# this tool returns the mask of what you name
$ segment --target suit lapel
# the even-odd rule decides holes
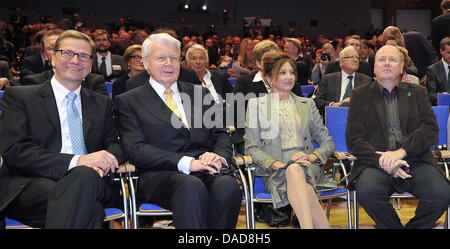
[[[211,80],[214,87],[217,93],[221,96],[225,96],[223,92],[222,85],[221,87],[221,82],[216,73],[212,71],[210,71],[211,75]]]
[[[380,124],[384,134],[387,134],[387,115],[386,111],[385,102],[381,92],[376,81],[375,81],[371,83],[371,91],[370,91],[372,96],[369,96],[369,101],[373,102],[372,103],[372,107],[373,105],[378,116],[378,120],[380,121]]]
[[[437,74],[436,74],[439,79],[437,80],[440,82],[442,82],[443,90],[447,92],[450,90],[447,85],[447,80],[444,65],[441,60],[436,67]]]
[[[400,83],[398,89],[399,89],[398,96],[398,112],[401,128],[403,132],[407,131],[408,118],[409,116],[410,110],[411,92],[408,87],[407,83]]]
[[[92,117],[93,113],[94,101],[92,100],[93,96],[87,91],[82,87],[80,92],[81,96],[82,115],[83,121],[83,134],[86,145],[88,144],[87,142],[89,137],[88,134],[93,116]]]
[[[43,110],[45,110],[45,113],[50,121],[50,122],[58,132],[57,133],[59,136],[61,133],[60,120],[57,108],[56,100],[53,91],[51,87],[50,80],[47,80],[42,86],[39,93],[40,97],[40,103],[42,107]]]
[[[342,84],[342,73],[340,72],[334,75],[335,79],[330,82],[336,82],[337,84],[336,88],[332,88],[332,89],[336,89],[336,92],[334,94],[335,98],[335,102],[339,102],[340,100]]]

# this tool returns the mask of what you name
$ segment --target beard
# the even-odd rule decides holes
[[[96,48],[97,52],[103,52],[101,53],[105,52],[108,52],[109,51],[109,47],[103,46],[99,46],[101,47]]]

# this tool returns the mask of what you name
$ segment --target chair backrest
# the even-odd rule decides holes
[[[301,88],[303,96],[303,97],[307,97],[311,95],[314,92],[315,88],[313,85],[302,85]]]
[[[256,195],[260,193],[265,193],[264,183],[261,177],[255,177],[254,180],[254,195]]]
[[[438,106],[450,106],[450,94],[448,94],[438,93]]]
[[[438,125],[439,129],[439,137],[437,142],[436,145],[446,145],[447,143],[447,126],[449,115],[449,107],[445,106],[432,106],[432,108],[437,118]]]
[[[349,108],[347,107],[333,107],[327,106],[325,109],[325,116],[326,126],[329,132],[329,134],[332,138],[336,146],[335,152],[343,152],[347,153],[348,152],[346,144],[345,132],[346,132],[347,117]]]
[[[229,82],[233,88],[234,88],[236,81],[237,78],[228,78]]]
[[[112,95],[112,89],[113,83],[111,82],[105,82],[105,84],[107,96],[111,97]]]
[[[3,97],[4,91],[2,90],[0,90],[0,101]]]

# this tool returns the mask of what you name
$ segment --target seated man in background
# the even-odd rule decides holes
[[[339,61],[341,69],[341,72],[337,72],[325,75],[318,89],[315,100],[317,106],[323,117],[325,113],[325,106],[342,107],[348,107],[349,105],[353,89],[372,80],[371,78],[363,74],[356,72],[359,67],[359,56],[356,50],[353,46],[348,46],[339,53]]]
[[[216,110],[212,116],[207,117],[214,105],[213,98],[207,95],[208,91],[200,85],[195,85],[177,80],[180,72],[180,42],[169,34],[161,33],[149,36],[142,46],[144,65],[150,76],[148,81],[140,83],[140,86],[115,97],[115,105],[118,115],[123,146],[131,162],[139,169],[138,194],[139,202],[149,202],[154,203],[172,211],[174,228],[207,228],[232,229],[236,227],[243,192],[231,176],[217,174],[226,166],[232,155],[231,139],[225,129],[215,126],[221,123],[220,119],[221,113]]]
[[[446,37],[441,40],[440,45],[440,52],[442,59],[428,67],[427,72],[427,78],[426,85],[428,92],[429,98],[432,105],[437,105],[437,93],[443,93],[448,94],[450,91],[450,37]]]
[[[356,189],[357,199],[371,218],[376,222],[376,228],[392,229],[411,228],[430,229],[446,210],[450,202],[450,187],[449,182],[438,168],[430,148],[434,145],[438,137],[439,131],[436,118],[428,100],[426,89],[418,84],[402,83],[401,78],[404,68],[404,61],[403,54],[394,46],[387,45],[379,49],[375,57],[374,71],[377,80],[357,88],[353,92],[347,120],[346,138],[349,152],[357,157],[349,177],[350,187]],[[395,192],[402,193],[407,191],[420,200],[414,216],[404,227],[389,200],[391,195]]]
[[[4,161],[0,171],[0,221],[4,222],[4,215],[33,227],[58,228],[101,228],[105,214],[104,207],[120,207],[120,196],[112,187],[112,181],[104,175],[115,172],[116,167],[125,160],[114,125],[112,113],[112,105],[108,97],[82,87],[82,81],[90,71],[93,53],[95,49],[93,41],[87,36],[77,31],[67,30],[59,36],[54,49],[52,64],[55,69],[55,75],[47,82],[40,85],[13,87],[6,89],[0,108],[3,112],[0,121],[0,154]]]

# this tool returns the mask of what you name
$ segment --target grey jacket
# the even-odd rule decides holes
[[[282,161],[281,138],[279,132],[278,112],[275,106],[276,99],[272,93],[265,96],[249,100],[246,118],[246,129],[244,137],[246,154],[252,156],[255,163],[267,171],[274,161]],[[317,155],[322,163],[325,163],[327,159],[335,149],[335,145],[328,133],[327,129],[324,125],[315,103],[312,99],[300,97],[290,94],[294,99],[301,121],[301,132],[304,136],[303,146],[304,145],[303,152],[308,154],[313,153]],[[313,145],[313,141],[317,142],[321,146],[315,150]]]

